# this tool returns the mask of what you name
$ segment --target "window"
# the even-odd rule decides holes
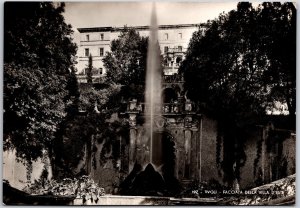
[[[164,35],[164,39],[167,40],[168,40],[168,33],[165,33]]]
[[[86,35],[86,41],[89,41],[89,35]]]
[[[168,46],[165,46],[164,49],[164,53],[167,53],[168,51]]]
[[[179,66],[182,61],[182,57],[180,56],[179,55],[176,59],[176,66]]]
[[[100,48],[99,53],[100,56],[103,56],[104,54],[104,48]]]
[[[85,48],[85,56],[88,57],[90,55],[89,50],[89,48]]]
[[[100,40],[104,40],[104,34],[102,32],[100,35]]]
[[[92,76],[98,75],[99,74],[99,70],[95,68],[93,68],[92,71]]]
[[[182,33],[178,33],[178,39],[182,39]]]
[[[182,46],[178,46],[178,51],[181,52],[182,52]]]
[[[164,60],[164,66],[168,66],[168,59],[166,57]]]
[[[103,74],[103,68],[100,68],[99,70],[99,74]]]

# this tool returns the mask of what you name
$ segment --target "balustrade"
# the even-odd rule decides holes
[[[93,75],[92,78],[92,82],[95,83],[105,83],[105,77],[102,75]],[[79,83],[87,83],[87,77],[88,76],[79,74],[77,75],[76,76]]]
[[[162,105],[156,104],[154,107],[154,113],[157,114],[179,114],[191,112],[194,110],[191,102],[179,103],[175,101],[176,102],[168,103],[163,103]],[[147,107],[148,108],[145,103],[138,103],[134,100],[135,101],[130,101],[128,106],[127,109],[130,112],[142,113],[146,113],[150,111],[150,108],[148,111]]]
[[[163,77],[163,81],[166,83],[170,83],[183,82],[184,80],[183,76],[180,74],[176,74],[172,75],[164,75]]]

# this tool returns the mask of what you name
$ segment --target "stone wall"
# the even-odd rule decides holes
[[[174,143],[175,155],[174,176],[181,181],[187,181],[192,182],[198,180],[207,182],[214,180],[223,185],[222,171],[217,165],[217,122],[214,120],[204,115],[200,116],[194,115],[191,122],[185,122],[185,116],[166,116],[160,119],[164,120],[164,128],[160,127],[156,127],[156,131],[161,131],[166,132]],[[277,129],[270,124],[268,125],[258,126],[247,129],[244,135],[245,139],[244,149],[246,156],[245,164],[240,170],[240,188],[245,189],[250,188],[282,178],[295,173],[296,136],[292,131],[281,129]],[[89,174],[108,193],[116,193],[116,188],[119,184],[128,174],[136,161],[145,166],[149,163],[150,151],[149,140],[144,134],[146,128],[140,125],[130,128],[130,137],[131,145],[123,143],[122,156],[118,162],[109,159],[103,164],[100,163],[100,153],[102,149],[102,144],[95,143],[97,150],[91,154],[95,156],[95,161],[88,159],[86,154],[79,163],[78,171],[82,168],[90,167]],[[18,162],[14,151],[7,151],[3,153],[3,178],[8,180],[12,186],[21,189],[25,187],[27,183],[26,174],[26,167],[20,162]],[[39,178],[44,167],[45,160],[40,159],[36,162],[33,162],[33,172],[31,175],[31,182]],[[48,165],[49,178],[51,178],[51,167]],[[224,153],[221,146],[221,160]],[[96,169],[91,163],[96,162]]]
[[[207,182],[213,179],[219,181],[217,182],[222,183],[222,179],[220,175],[218,174],[218,170],[216,160],[216,149],[217,127],[217,122],[210,118],[205,116],[203,116],[202,125],[202,140],[201,144],[202,148],[201,149],[201,163],[200,160],[201,166],[201,181],[207,181]]]
[[[171,135],[175,143],[175,153],[176,157],[175,172],[175,177],[181,181],[187,181],[192,182],[198,180],[208,182],[212,180],[221,184],[225,185],[223,181],[223,173],[221,167],[217,165],[217,122],[203,114],[202,117],[192,116],[191,125],[186,126],[185,119],[190,116],[165,116],[165,124],[164,128],[158,131],[164,131]],[[245,129],[243,137],[245,141],[244,146],[244,151],[246,155],[245,165],[240,168],[240,179],[239,184],[242,189],[254,187],[263,183],[267,183],[295,173],[295,134],[291,134],[289,130],[279,130],[266,124],[265,126],[255,126]],[[142,162],[145,166],[149,158],[149,147],[143,141],[143,133],[144,131],[142,126],[136,126],[134,131],[138,133],[135,134],[137,140],[133,149],[137,148],[140,153],[134,152],[131,160],[136,161],[134,157],[138,158],[147,156],[147,159]],[[224,154],[221,143],[220,152],[220,158],[222,162]],[[286,167],[286,172],[279,168],[275,169],[278,166]],[[141,150],[145,144],[147,151]]]
[[[292,132],[288,130],[276,129],[267,125],[268,126],[258,126],[252,129],[245,134],[246,139],[245,148],[246,157],[247,157],[245,165],[241,169],[241,177],[240,184],[241,188],[250,188],[267,183],[286,177],[295,173],[295,158],[296,136]]]
[[[37,161],[33,161],[32,164],[32,171],[29,176],[31,180],[28,180],[26,167],[26,163],[23,162],[18,159],[17,159],[15,150],[12,150],[8,151],[4,151],[2,155],[3,155],[3,179],[8,180],[8,181],[11,186],[21,190],[31,183],[32,183],[36,180],[38,180],[41,176],[43,169],[46,168],[48,172],[48,178],[49,180],[52,176],[52,170],[51,168],[49,159],[47,157],[42,159],[38,157]]]

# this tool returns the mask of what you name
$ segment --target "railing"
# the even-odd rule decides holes
[[[183,82],[184,80],[184,79],[183,75],[179,74],[175,73],[177,74],[169,75],[163,75],[163,82],[171,83],[174,82]],[[93,75],[92,78],[93,82],[98,83],[103,83],[105,80],[105,75]],[[87,83],[87,75],[83,74],[77,74],[76,76],[79,83]],[[168,69],[172,69],[175,67],[170,67],[166,66],[163,68]],[[179,67],[179,64],[175,65],[177,66],[178,65]]]
[[[166,53],[186,53],[184,52],[188,49],[186,48],[168,48],[168,52],[167,50]]]
[[[104,83],[105,81],[105,77],[102,75],[93,75],[92,78],[92,82],[95,83]],[[78,82],[79,83],[87,83],[87,76],[85,75],[76,75]]]
[[[173,74],[175,75],[164,75],[163,78],[163,82],[168,83],[184,82],[184,77],[182,75],[178,74]],[[93,83],[101,83],[105,82],[105,76],[101,75],[95,75],[93,76],[92,77]],[[87,83],[87,76],[85,75],[76,75],[77,79],[79,83]]]
[[[194,106],[192,102],[188,102],[182,103],[175,102],[171,103],[164,103],[160,105],[161,104],[155,104],[154,109],[154,114],[179,114],[193,112],[194,110]],[[131,101],[130,101],[127,107],[127,111],[129,112],[140,113],[146,113],[146,114],[151,111],[150,110],[146,103],[138,103],[135,100]]]
[[[172,75],[164,75],[163,78],[163,82],[170,83],[183,82],[184,80],[184,79],[183,75],[179,74],[176,74]]]

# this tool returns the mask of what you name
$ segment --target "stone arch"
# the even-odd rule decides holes
[[[177,84],[175,85],[172,86],[172,87],[177,94],[178,97],[181,96],[182,90],[183,92],[182,86],[180,86]]]
[[[164,176],[173,177],[174,177],[175,173],[176,159],[177,161],[176,154],[176,143],[175,139],[168,131],[164,130],[160,131],[154,131],[153,134],[153,147],[155,147],[156,148],[152,148],[152,163],[157,167],[161,168],[161,171]]]
[[[178,99],[178,94],[175,89],[168,87],[169,88],[165,88],[162,92],[162,101],[165,103],[169,103]]]
[[[182,61],[183,60],[182,56],[177,56],[176,59],[176,64],[178,64],[179,65]]]
[[[177,141],[175,135],[173,135],[172,131],[167,127],[169,126],[168,119],[164,116],[158,115],[156,116],[155,116],[153,121],[154,123],[153,122],[154,128],[154,132],[160,132],[160,133],[164,132],[164,133],[169,135],[170,136],[169,138],[174,142],[175,146],[175,151],[177,147]]]

